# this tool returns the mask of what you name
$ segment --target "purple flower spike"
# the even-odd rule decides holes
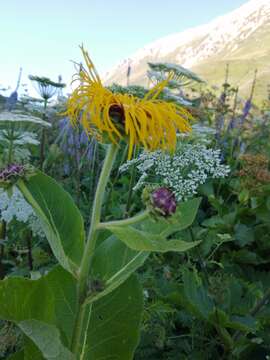
[[[176,205],[177,207],[175,196],[172,191],[164,187],[160,187],[152,192],[152,203],[155,209],[159,211],[163,216],[169,216],[175,213],[176,211]]]

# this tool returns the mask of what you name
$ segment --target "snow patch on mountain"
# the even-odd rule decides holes
[[[180,64],[189,68],[211,57],[223,52],[232,53],[238,50],[239,44],[250,36],[265,23],[270,21],[270,0],[250,0],[239,8],[226,15],[218,17],[208,24],[189,29],[183,32],[170,35],[162,38],[142,48],[129,58],[125,59],[114,67],[103,76],[105,82],[110,80],[116,74],[120,72],[125,73],[129,62],[134,70],[145,59],[150,59],[155,60],[168,58],[172,53],[176,53],[175,60]]]

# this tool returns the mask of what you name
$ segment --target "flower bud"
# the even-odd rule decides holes
[[[10,164],[5,168],[0,171],[0,181],[8,181],[13,177],[15,177],[23,175],[24,171],[24,166],[19,164]]]
[[[176,212],[176,207],[177,205],[175,196],[172,191],[167,188],[163,187],[161,187],[154,190],[151,195],[151,200],[153,208],[157,211],[162,215],[166,217],[166,216],[170,216]]]
[[[31,176],[35,173],[34,168],[33,169],[30,165],[14,164],[10,164],[6,167],[0,170],[0,185],[3,187],[8,187],[12,184],[13,184],[20,178],[27,178]]]

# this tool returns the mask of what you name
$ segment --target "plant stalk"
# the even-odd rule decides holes
[[[130,180],[129,185],[128,197],[125,212],[127,219],[128,217],[130,212],[132,196],[133,194],[133,189],[136,176],[136,170],[137,170],[135,165],[132,166],[132,167]],[[136,158],[137,153],[137,149],[135,145],[133,152],[134,159],[135,158]]]
[[[104,196],[106,186],[111,172],[118,149],[116,145],[110,145],[108,149],[100,176],[95,195],[92,212],[90,225],[85,248],[79,272],[77,293],[78,299],[78,306],[72,340],[71,346],[71,350],[77,357],[80,353],[82,332],[85,321],[86,311],[85,311],[87,307],[84,305],[84,301],[88,294],[89,274],[96,244],[98,226],[100,222],[103,198]]]
[[[148,210],[146,210],[130,218],[126,219],[113,221],[100,223],[98,224],[97,229],[105,229],[111,226],[126,226],[135,224],[147,218],[150,213],[150,211]]]
[[[46,133],[46,129],[44,128],[42,128],[41,142],[40,145],[40,167],[41,171],[43,169],[43,165],[45,158],[45,151]],[[47,104],[48,100],[46,99],[44,99],[43,119],[44,121],[46,120],[46,116]]]
[[[33,269],[33,263],[32,246],[32,233],[31,231],[27,234],[26,239],[28,254],[28,262],[29,270],[32,271]]]
[[[5,248],[4,243],[1,243],[0,246],[0,279],[3,279],[5,275],[4,267],[2,263],[2,261],[4,258],[5,252]],[[0,223],[0,240],[3,241],[5,240],[6,236],[6,222],[2,220]]]
[[[14,142],[14,124],[12,124],[11,127],[11,129],[9,137],[9,141],[8,158],[8,164],[11,164],[13,161]]]

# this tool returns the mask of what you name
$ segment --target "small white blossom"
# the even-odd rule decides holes
[[[158,178],[158,182],[170,188],[175,194],[177,201],[184,200],[196,194],[199,185],[204,184],[208,178],[221,178],[227,176],[230,170],[228,166],[221,164],[220,155],[220,150],[215,150],[207,147],[203,144],[197,144],[181,143],[173,156],[166,154],[161,151],[151,152],[145,152],[139,155],[139,157],[124,164],[120,169],[121,172],[125,171],[132,165],[136,166],[141,176],[134,188],[135,191],[150,183],[153,184],[151,180]]]
[[[44,236],[39,219],[35,215],[32,208],[26,201],[21,193],[18,188],[14,187],[11,196],[4,189],[0,189],[0,221],[4,220],[6,223],[10,223],[14,219],[20,222],[26,223],[32,231],[34,235]]]

